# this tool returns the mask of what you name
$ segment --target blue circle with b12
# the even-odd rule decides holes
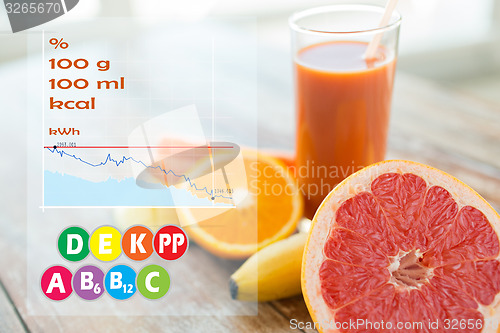
[[[131,267],[124,265],[117,265],[110,269],[107,273],[105,277],[105,288],[109,295],[116,299],[120,300],[124,300],[129,298],[135,294],[136,290],[136,273]]]

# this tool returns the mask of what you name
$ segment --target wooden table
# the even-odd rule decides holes
[[[259,316],[235,317],[170,317],[166,316],[76,317],[35,317],[27,315],[26,298],[26,221],[25,197],[26,193],[25,118],[24,106],[22,102],[9,109],[9,123],[2,133],[4,142],[18,142],[3,148],[3,160],[0,169],[3,191],[0,231],[1,268],[0,273],[0,332],[128,332],[133,327],[141,328],[134,331],[148,332],[292,332],[289,320],[294,318],[300,321],[310,321],[309,314],[301,297],[259,304]],[[498,209],[500,205],[500,121],[500,107],[465,96],[417,78],[398,73],[394,98],[388,157],[414,160],[428,164],[453,174],[473,187]],[[260,124],[259,133],[260,147],[293,148],[293,114],[290,84],[286,75],[280,81],[259,85]],[[185,265],[197,265],[208,262],[218,268],[212,274],[221,274],[225,280],[240,264],[215,258],[194,245],[190,250],[197,261],[188,261]],[[23,89],[24,73],[19,69],[15,74],[18,78],[19,86],[1,82],[0,87],[22,99],[19,89]]]

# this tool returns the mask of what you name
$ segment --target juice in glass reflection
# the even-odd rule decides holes
[[[294,60],[297,103],[297,123],[296,160],[300,186],[306,196],[306,216],[311,218],[325,196],[344,178],[363,167],[384,159],[385,155],[395,64],[396,58],[381,47],[378,51],[376,59],[367,62],[363,57],[368,44],[360,42],[341,42],[337,41],[318,44],[306,47],[299,51]]]

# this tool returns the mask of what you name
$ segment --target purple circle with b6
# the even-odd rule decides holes
[[[100,297],[104,292],[104,287],[103,283],[104,279],[104,274],[101,269],[95,266],[88,265],[83,267],[82,267],[74,274],[73,281],[73,289],[77,295],[83,299],[88,300],[94,300]]]

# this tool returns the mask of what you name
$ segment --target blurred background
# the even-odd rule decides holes
[[[0,305],[7,293],[20,312],[9,317],[25,316],[26,291],[18,286],[26,277],[26,220],[27,174],[33,171],[26,158],[29,150],[37,149],[37,142],[28,140],[27,118],[39,109],[31,107],[26,58],[29,54],[28,40],[31,35],[40,38],[40,31],[71,32],[71,44],[101,53],[99,38],[103,30],[114,33],[118,42],[121,37],[151,38],[155,33],[178,33],[171,30],[154,31],[150,23],[174,20],[197,21],[207,17],[233,18],[239,16],[255,18],[258,30],[257,79],[258,101],[259,147],[292,149],[295,117],[288,17],[295,11],[315,6],[334,4],[336,0],[117,0],[80,0],[79,4],[64,16],[28,31],[12,34],[4,5],[0,5],[0,101],[1,105],[0,138],[4,143],[0,174],[4,192],[0,199],[0,252],[13,254],[1,257],[3,267],[7,267],[0,276]],[[500,118],[500,0],[399,0],[398,10],[404,16],[401,30],[398,66],[392,124],[391,158],[415,159],[450,172],[475,188],[496,207],[500,207],[500,147],[499,143]],[[28,327],[38,327],[34,331],[57,331],[53,327],[71,327],[70,331],[88,331],[88,318],[83,317],[77,324],[69,316],[57,319],[44,318],[34,322],[28,317]],[[309,320],[301,298],[272,305],[283,313]],[[98,24],[85,24],[86,20],[101,17],[130,17],[130,27],[123,29],[103,20]],[[149,331],[157,331],[161,324],[175,319],[157,317]],[[277,316],[261,320],[275,327],[288,324],[276,320]],[[241,36],[234,25],[221,25],[230,34]],[[228,276],[236,268],[231,266],[223,271],[224,287]],[[240,109],[233,109],[243,123],[247,121]],[[126,318],[121,327],[128,327],[130,319]],[[75,215],[66,221],[75,221],[80,215]],[[226,263],[214,258],[221,267]],[[351,0],[357,4],[365,1]]]
[[[403,22],[400,40],[400,53],[399,70],[423,77],[500,106],[500,12],[500,0],[400,0],[398,7],[403,16]],[[301,0],[273,1],[263,0],[245,1],[223,0],[185,0],[181,2],[169,0],[81,0],[77,7],[62,17],[43,25],[40,29],[76,29],[78,22],[85,18],[103,16],[132,17],[142,20],[166,19],[170,18],[196,20],[209,16],[252,16],[258,19],[260,54],[259,60],[274,49],[281,51],[288,51],[289,37],[287,17],[294,11],[309,7],[335,3],[335,1],[315,0]],[[0,44],[2,48],[0,55],[0,64],[14,60],[24,56],[26,49],[25,33],[15,34],[5,33],[0,35]],[[81,39],[91,39],[98,34],[101,27],[88,26]],[[0,31],[7,32],[11,29],[3,7],[0,16]]]

